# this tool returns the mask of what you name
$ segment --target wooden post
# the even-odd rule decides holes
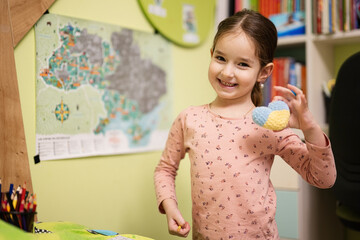
[[[27,189],[32,192],[32,184],[30,172],[23,123],[18,86],[15,63],[12,30],[8,0],[0,0],[0,47],[1,51],[0,58],[0,140],[0,175],[4,187],[4,191],[6,191],[10,183],[14,183],[16,185],[14,186],[21,185],[26,181]]]
[[[21,107],[16,70],[14,52],[14,48],[32,27],[36,22],[51,5],[55,0],[0,0],[0,177],[2,180],[3,187],[2,191],[7,191],[10,183],[17,185],[21,185],[25,182],[28,191],[33,192],[27,149],[26,145],[24,128]]]
[[[11,20],[13,37],[13,46],[15,47],[38,20],[54,2],[56,0],[8,0],[10,11]]]

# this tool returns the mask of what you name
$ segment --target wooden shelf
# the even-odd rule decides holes
[[[304,35],[295,35],[297,36],[292,36],[282,37],[278,38],[278,46],[289,46],[296,45],[305,44],[306,40],[306,36]]]
[[[360,43],[360,29],[358,29],[354,30],[345,32],[337,32],[333,34],[312,35],[312,41],[316,42],[317,43],[327,43],[335,45],[341,44],[356,43]]]

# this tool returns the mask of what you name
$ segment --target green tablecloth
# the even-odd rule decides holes
[[[96,240],[103,240],[107,239],[120,240],[126,239],[143,240],[153,240],[153,239],[140,236],[133,234],[122,234],[118,235],[106,236],[99,234],[93,234],[87,230],[93,230],[82,225],[70,222],[51,222],[35,223],[34,225],[39,231],[44,233],[28,233],[0,219],[0,240],[83,240],[87,239]]]

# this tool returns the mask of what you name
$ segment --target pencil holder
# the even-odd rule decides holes
[[[22,212],[12,211],[8,212],[0,211],[0,218],[5,221],[27,232],[33,232],[34,228],[34,220],[36,213],[37,212]]]

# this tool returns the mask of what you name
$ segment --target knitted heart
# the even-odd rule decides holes
[[[257,124],[263,127],[271,130],[278,131],[283,129],[287,127],[290,116],[290,111],[288,106],[285,102],[281,101],[274,101],[269,104],[268,107],[263,107],[265,106],[258,107],[253,110],[252,115],[253,121]]]

